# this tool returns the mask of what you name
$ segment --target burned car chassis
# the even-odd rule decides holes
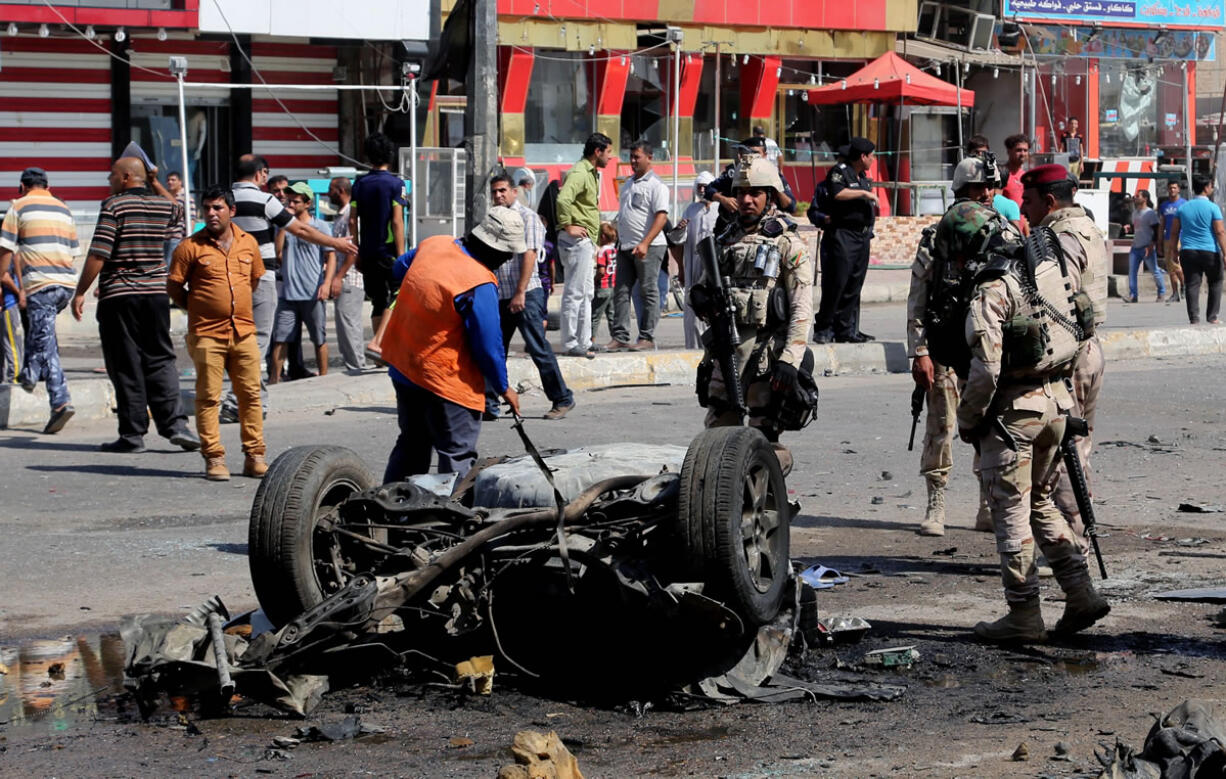
[[[529,676],[564,679],[575,663],[603,663],[612,688],[624,690],[627,677],[651,686],[684,683],[705,676],[745,649],[760,627],[773,621],[793,591],[788,556],[789,509],[782,471],[768,442],[754,429],[740,427],[706,430],[690,444],[679,470],[611,476],[588,485],[568,499],[554,488],[555,505],[514,508],[473,505],[481,472],[475,472],[446,499],[410,481],[374,487],[357,454],[338,447],[300,447],[279,456],[261,484],[252,509],[249,550],[253,582],[262,607],[277,630],[257,637],[238,662],[260,663],[272,671],[308,672],[334,650],[377,645],[398,653],[413,649],[457,656],[476,648],[493,650]],[[549,457],[542,475],[552,483]]]

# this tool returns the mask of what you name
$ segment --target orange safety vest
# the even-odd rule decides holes
[[[413,260],[403,280],[382,343],[383,358],[415,384],[449,401],[479,411],[485,408],[485,379],[468,346],[461,316],[455,309],[454,298],[483,284],[496,282],[495,275],[463,251],[452,237],[435,235],[420,242]]]

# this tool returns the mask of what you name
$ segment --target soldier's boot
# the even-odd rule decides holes
[[[994,532],[994,527],[987,493],[981,483],[980,490],[980,494],[979,507],[975,522],[974,530],[982,532]]]
[[[918,534],[922,536],[942,536],[946,533],[944,529],[945,513],[945,485],[931,479],[927,479],[927,504],[925,517],[918,530]]]
[[[1000,643],[1041,643],[1047,641],[1047,634],[1042,617],[1039,598],[1037,596],[1028,600],[1009,603],[1009,614],[993,622],[979,622],[974,627],[974,634],[982,640]]]
[[[1053,634],[1067,636],[1085,629],[1091,626],[1110,612],[1110,605],[1093,586],[1084,558],[1075,553],[1066,556],[1060,553],[1066,550],[1061,544],[1048,549],[1055,575],[1066,597],[1066,603],[1064,613],[1053,629]]]
[[[1082,587],[1066,592],[1066,603],[1064,612],[1052,632],[1057,635],[1067,636],[1088,628],[1110,613],[1111,607],[1104,597],[1087,581]]]

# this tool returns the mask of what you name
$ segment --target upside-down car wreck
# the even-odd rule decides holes
[[[517,422],[528,455],[483,462],[458,483],[440,475],[377,486],[359,455],[334,446],[293,448],[275,460],[254,498],[248,551],[254,588],[267,624],[255,613],[223,627],[224,607],[214,600],[183,622],[144,617],[126,625],[129,686],[148,704],[159,691],[203,693],[232,691],[301,714],[315,704],[330,675],[352,676],[427,658],[453,661],[490,654],[525,678],[575,694],[575,679],[582,679],[586,696],[629,700],[679,690],[718,700],[774,700],[807,695],[878,699],[897,697],[903,689],[884,685],[814,685],[778,673],[792,640],[816,621],[815,594],[793,576],[789,555],[790,504],[780,463],[766,437],[749,427],[712,428],[701,433],[688,447],[618,444],[539,454]]]

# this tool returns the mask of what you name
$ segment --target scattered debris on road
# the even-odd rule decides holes
[[[1226,711],[1220,703],[1189,698],[1154,723],[1145,739],[1143,749],[1139,752],[1117,740],[1113,747],[1095,755],[1104,767],[1099,779],[1208,779],[1226,776]]]
[[[546,734],[530,730],[517,732],[513,740],[511,750],[516,762],[502,767],[497,775],[498,779],[584,779],[577,762],[554,730]]]

